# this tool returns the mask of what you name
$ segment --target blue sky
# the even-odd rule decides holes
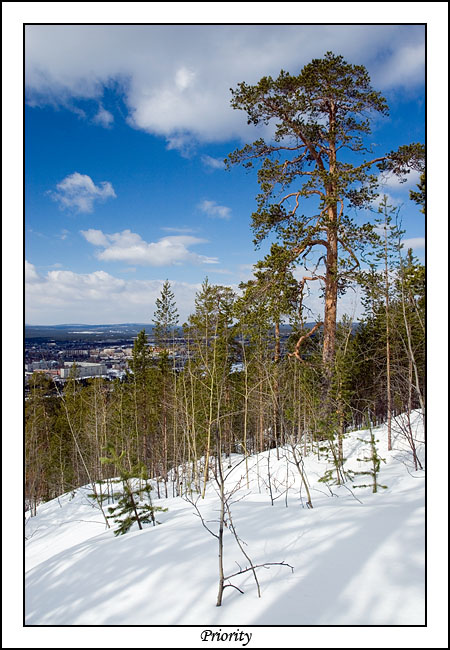
[[[374,88],[386,95],[391,116],[375,121],[370,139],[378,155],[409,142],[425,142],[424,30],[422,25],[277,25],[247,26],[155,25],[77,26],[39,25],[26,27],[25,188],[26,318],[27,324],[151,322],[162,281],[171,280],[182,321],[192,311],[195,294],[206,275],[214,283],[234,286],[251,276],[252,265],[268,251],[268,243],[256,252],[249,223],[258,189],[256,175],[240,169],[224,170],[222,160],[230,151],[271,131],[247,126],[244,114],[230,109],[230,89],[242,81],[255,84],[263,75],[277,76],[281,68],[295,74],[314,57],[321,57],[328,49],[354,63],[367,66]],[[407,241],[421,261],[424,256],[424,221],[418,207],[408,200],[409,191],[419,180],[413,172],[404,186],[388,178],[384,188],[394,205],[402,205],[400,213]],[[342,300],[341,312],[359,314],[358,299],[352,294]],[[319,315],[321,306],[318,294],[310,295],[310,308]],[[368,215],[357,215],[362,222]]]

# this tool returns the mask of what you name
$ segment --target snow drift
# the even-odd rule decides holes
[[[154,504],[169,510],[156,516],[161,525],[115,537],[88,496],[90,488],[82,488],[39,506],[36,517],[26,519],[26,625],[35,625],[317,625],[423,625],[425,621],[424,550],[424,471],[414,470],[411,454],[399,430],[395,435],[394,450],[387,452],[385,425],[375,429],[379,455],[387,461],[381,465],[380,482],[388,487],[372,495],[370,488],[353,489],[352,485],[367,482],[358,479],[341,486],[329,486],[318,480],[331,465],[311,454],[303,460],[313,499],[313,509],[306,508],[300,477],[290,459],[289,449],[273,450],[249,458],[249,484],[244,476],[245,464],[238,455],[230,457],[235,467],[228,479],[229,490],[239,484],[232,507],[234,525],[254,564],[285,561],[294,567],[294,572],[280,565],[257,569],[262,598],[258,598],[251,571],[232,580],[245,594],[227,588],[221,608],[215,606],[218,582],[218,541],[205,530],[192,505],[182,497],[154,499]],[[356,471],[368,469],[360,459],[366,451],[370,432],[366,430],[349,434],[343,444],[348,467]],[[212,530],[217,531],[219,499],[212,480],[197,507]],[[226,529],[224,553],[225,572],[233,573],[247,564],[231,534]],[[413,421],[415,438],[423,440],[422,416],[415,412]],[[419,455],[423,462],[424,445],[419,443]]]

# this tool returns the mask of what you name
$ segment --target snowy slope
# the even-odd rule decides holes
[[[273,449],[269,458],[272,489],[276,498],[272,507],[268,491],[268,451],[250,459],[251,478],[248,490],[243,476],[245,465],[241,462],[228,478],[230,488],[240,482],[232,509],[234,524],[254,564],[285,561],[294,567],[294,572],[283,566],[257,569],[262,593],[259,599],[251,571],[231,580],[245,593],[226,588],[222,608],[215,607],[218,582],[218,541],[205,530],[190,503],[180,497],[154,500],[169,511],[156,516],[162,525],[116,537],[105,527],[99,512],[87,496],[86,488],[39,506],[37,515],[26,523],[26,625],[66,624],[107,625],[139,624],[144,625],[419,625],[424,624],[424,471],[414,471],[411,456],[401,435],[396,436],[393,452],[386,451],[386,426],[375,429],[379,453],[386,461],[381,467],[380,482],[389,487],[374,495],[369,488],[350,490],[351,485],[329,488],[318,480],[329,465],[313,456],[305,459],[305,467],[312,491],[313,509],[307,509],[295,465],[287,462],[288,450],[277,459]],[[345,439],[344,452],[352,469],[367,470],[367,464],[356,460],[369,453],[369,447],[356,438],[368,439],[369,431],[357,431]],[[229,530],[225,531],[225,572],[232,573],[247,564]],[[210,483],[205,499],[197,503],[205,520],[216,533],[219,502],[214,486]],[[422,439],[422,418],[415,414],[415,436]],[[365,476],[352,483],[367,483]],[[235,465],[241,460],[237,455],[232,460]],[[419,448],[423,463],[423,444]]]

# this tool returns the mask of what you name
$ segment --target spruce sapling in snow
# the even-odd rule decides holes
[[[326,470],[324,474],[319,480],[319,482],[334,485],[341,485],[347,480],[353,480],[353,472],[349,469],[344,469],[344,464],[347,459],[343,455],[341,449],[342,438],[338,439],[340,434],[336,433],[337,425],[330,416],[328,419],[328,424],[322,424],[322,431],[326,431],[328,445],[322,445],[318,447],[318,451],[323,454],[322,458],[326,458],[328,462],[332,463],[332,467]]]
[[[118,471],[120,478],[115,482],[122,482],[123,489],[116,506],[108,508],[108,519],[112,519],[120,525],[114,532],[115,536],[127,533],[136,521],[141,531],[144,523],[157,523],[154,516],[154,512],[166,512],[167,508],[153,506],[151,499],[151,485],[147,476],[145,467],[140,464],[134,466],[128,471],[122,461],[125,453],[124,451],[118,456],[113,447],[109,445],[107,449],[111,456],[101,458],[101,463],[113,463]],[[136,476],[140,477],[136,483]]]
[[[387,490],[387,486],[379,484],[376,480],[380,470],[381,461],[386,462],[385,460],[378,455],[376,444],[380,440],[376,440],[372,428],[370,428],[370,441],[371,453],[369,457],[360,458],[356,459],[361,462],[368,462],[372,463],[372,468],[367,471],[357,471],[353,473],[356,475],[367,475],[372,477],[373,482],[368,484],[353,485],[354,488],[372,487],[372,492],[376,493],[379,487]],[[357,438],[362,442],[366,443],[365,439]]]

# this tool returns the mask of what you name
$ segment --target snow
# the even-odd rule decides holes
[[[234,524],[254,564],[284,561],[294,567],[294,572],[284,565],[257,569],[262,594],[259,599],[251,571],[231,579],[244,593],[225,588],[222,607],[215,607],[218,584],[218,541],[204,529],[192,505],[181,497],[154,499],[154,504],[169,510],[156,516],[161,524],[116,537],[106,528],[100,512],[87,495],[92,491],[86,487],[39,506],[36,517],[28,518],[25,529],[26,599],[26,625],[201,625],[205,626],[298,625],[421,625],[425,624],[424,547],[424,471],[414,469],[411,453],[399,430],[394,427],[394,449],[388,453],[386,425],[374,429],[379,455],[384,458],[378,482],[388,486],[373,495],[370,488],[353,489],[353,484],[370,482],[361,476],[343,486],[329,486],[317,481],[330,465],[314,456],[305,457],[304,467],[310,483],[313,508],[308,510],[296,467],[286,460],[290,458],[289,448],[280,451],[279,460],[274,450],[249,458],[250,481],[247,489],[244,464],[240,455],[231,456],[234,469],[227,480],[228,491],[238,486],[231,508]],[[369,464],[356,460],[368,454],[371,447],[357,439],[369,440],[370,431],[351,432],[343,443],[348,468],[367,471]],[[213,481],[208,483],[205,499],[198,498],[198,507],[211,530],[216,533],[219,502]],[[225,530],[224,564],[226,574],[248,565],[229,530]],[[417,411],[412,422],[416,439],[423,439],[422,416]],[[268,488],[268,460],[274,501],[272,506]],[[419,456],[423,465],[424,445],[419,442]]]

